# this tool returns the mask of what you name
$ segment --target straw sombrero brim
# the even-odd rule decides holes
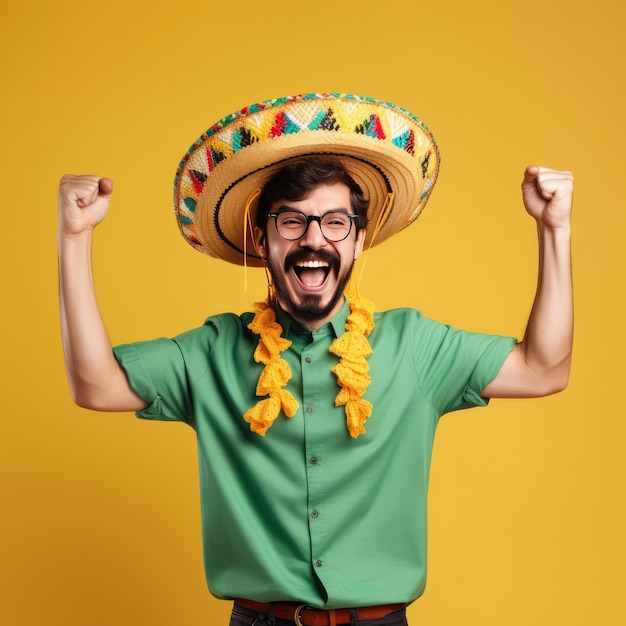
[[[369,201],[368,225],[376,224],[392,193],[391,204],[373,242],[380,243],[414,222],[423,209],[435,183],[439,167],[439,151],[431,133],[421,121],[408,112],[389,103],[353,95],[327,94],[305,94],[267,101],[246,108],[216,123],[194,143],[181,161],[175,180],[175,209],[180,230],[187,242],[202,253],[238,264],[256,266],[262,265],[245,226],[245,205],[249,204],[249,219],[256,224],[256,201],[248,202],[256,190],[260,190],[274,173],[287,163],[314,155],[331,155],[341,161]],[[375,229],[369,226],[365,246],[369,246]]]

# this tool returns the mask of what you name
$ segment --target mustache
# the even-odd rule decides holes
[[[327,250],[314,250],[307,248],[301,248],[290,253],[285,260],[285,271],[287,271],[296,264],[300,262],[312,260],[318,260],[327,262],[331,270],[338,271],[340,263],[339,256]]]

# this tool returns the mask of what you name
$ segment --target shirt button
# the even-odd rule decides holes
[[[317,457],[311,457],[310,459],[310,463],[314,465],[317,464],[318,460]]]
[[[313,510],[311,513],[311,517],[313,518],[317,518],[319,516],[319,512],[317,510]]]
[[[307,409],[306,409],[308,413],[310,413],[314,412],[314,407],[311,405],[307,406]]]
[[[306,358],[305,356],[305,362],[307,363],[311,363],[311,358],[307,356]]]
[[[315,566],[317,567],[321,567],[322,565],[322,561],[318,559],[318,560],[315,561]]]

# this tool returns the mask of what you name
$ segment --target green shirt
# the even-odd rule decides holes
[[[287,387],[301,404],[294,418],[279,416],[264,438],[251,432],[241,415],[256,403],[255,389],[262,366],[252,359],[259,338],[247,329],[253,314],[224,314],[208,318],[203,326],[176,337],[119,346],[114,350],[134,389],[151,405],[137,416],[150,419],[185,421],[197,434],[205,570],[210,591],[221,598],[239,597],[260,601],[290,600],[328,608],[410,602],[423,593],[426,576],[426,510],[428,477],[434,436],[439,417],[447,412],[488,403],[478,394],[495,376],[514,345],[515,339],[462,332],[425,318],[417,310],[399,309],[375,314],[376,327],[369,338],[374,353],[368,360],[372,382],[364,397],[374,405],[363,436],[349,438],[343,408],[333,405],[339,388],[331,368],[338,360],[327,348],[343,331],[349,310],[346,303],[338,315],[314,333],[279,311],[279,320],[292,345],[283,355],[294,374]]]

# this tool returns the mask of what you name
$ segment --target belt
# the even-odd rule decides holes
[[[299,605],[285,602],[263,603],[236,598],[235,603],[249,610],[269,615],[271,605],[273,609],[273,614],[275,618],[294,621],[297,626],[337,626],[343,624],[350,624],[351,618],[351,608],[346,608],[325,610],[312,608],[304,604]],[[359,620],[373,620],[380,619],[407,606],[407,603],[354,608]]]

